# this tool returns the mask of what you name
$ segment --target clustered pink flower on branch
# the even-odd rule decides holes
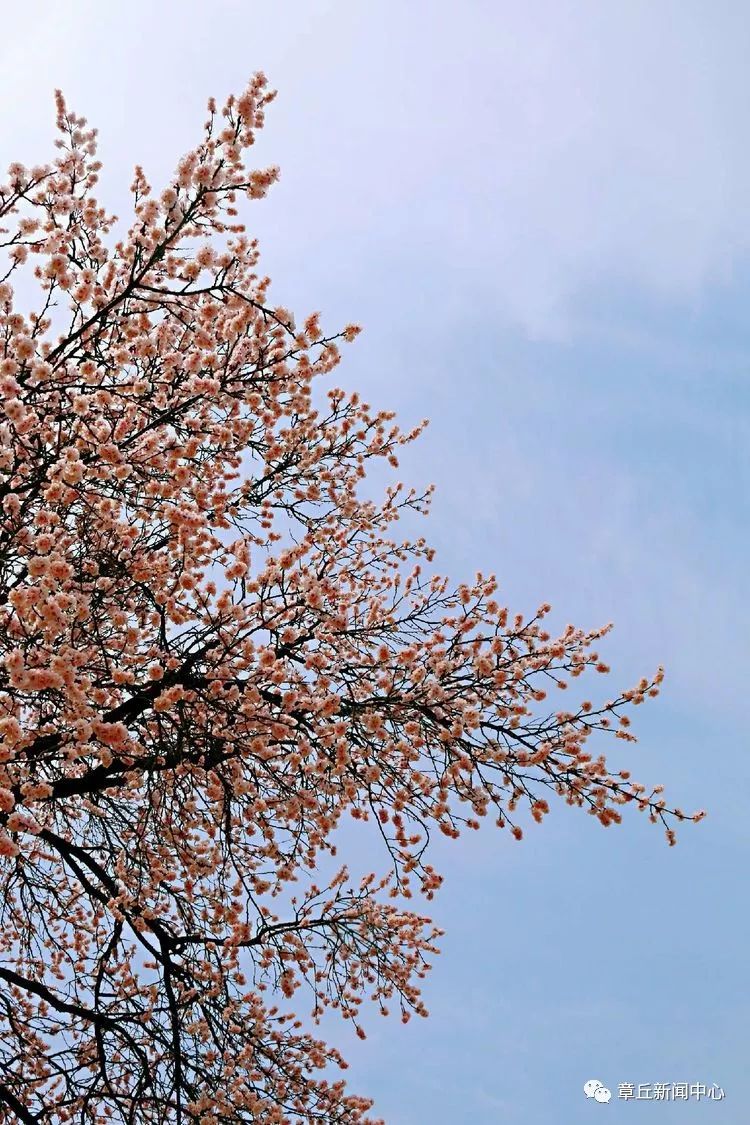
[[[590,668],[607,672],[593,648],[606,630],[548,635],[545,604],[531,620],[507,615],[490,576],[455,589],[427,572],[433,555],[425,543],[393,540],[390,528],[406,510],[426,512],[430,495],[392,486],[380,504],[362,499],[359,486],[372,459],[397,463],[398,448],[418,436],[338,387],[316,397],[312,386],[338,363],[337,341],[354,339],[356,327],[326,338],[314,314],[298,330],[286,309],[271,307],[256,248],[237,219],[238,200],[262,197],[278,172],[246,170],[244,156],[273,96],[261,74],[219,113],[212,101],[202,144],[180,161],[173,182],[157,197],[138,168],[133,185],[135,219],[125,238],[111,246],[112,219],[96,200],[95,132],[57,100],[60,154],[54,163],[29,170],[14,164],[0,193],[0,240],[8,258],[0,270],[0,503],[2,548],[0,582],[0,1122],[366,1122],[370,1104],[329,1075],[344,1060],[303,1026],[331,1006],[363,1032],[362,1004],[425,1015],[419,989],[440,932],[405,905],[415,890],[430,899],[442,881],[427,859],[431,831],[455,837],[489,815],[519,839],[523,816],[541,820],[554,796],[586,809],[605,825],[618,822],[628,801],[668,826],[685,815],[587,750],[589,735],[604,730],[630,740],[626,708],[657,692],[662,673],[607,702],[560,711],[544,699]],[[382,842],[389,875],[352,879],[345,866],[323,887],[314,881],[344,816],[371,822]],[[15,274],[33,269],[41,299],[37,313],[24,316],[14,305]]]

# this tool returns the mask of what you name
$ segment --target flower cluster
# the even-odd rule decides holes
[[[0,1037],[0,1121],[299,1122],[365,1123],[370,1105],[328,1074],[345,1061],[303,1026],[333,1008],[365,1035],[366,999],[381,1011],[426,1014],[419,990],[440,936],[427,918],[408,908],[414,894],[432,899],[442,880],[428,859],[433,832],[455,838],[488,817],[518,839],[561,798],[611,826],[630,803],[666,827],[686,816],[589,748],[592,735],[632,741],[627,710],[659,692],[662,671],[600,704],[585,699],[562,711],[553,699],[586,672],[607,673],[596,648],[607,630],[549,632],[547,604],[526,618],[499,603],[496,579],[483,574],[456,588],[432,572],[433,552],[424,540],[393,537],[400,516],[427,512],[431,493],[393,484],[377,504],[360,487],[371,462],[397,467],[399,450],[421,433],[326,381],[357,326],[326,337],[315,313],[298,326],[289,310],[271,303],[255,245],[238,219],[239,201],[264,196],[278,172],[247,170],[244,159],[273,96],[260,74],[220,111],[212,100],[202,142],[179,162],[173,180],[155,196],[140,168],[133,179],[134,221],[120,237],[97,197],[96,132],[58,100],[59,156],[42,167],[11,166],[0,193],[0,573],[0,976],[9,996]],[[347,825],[381,847],[389,874],[355,876],[331,863]],[[18,312],[13,289],[24,270],[33,273],[41,294],[38,312]]]

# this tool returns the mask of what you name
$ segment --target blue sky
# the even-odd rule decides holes
[[[643,781],[662,782],[682,807],[710,809],[703,825],[683,828],[677,849],[637,816],[607,832],[586,817],[560,808],[518,846],[490,829],[439,851],[447,883],[432,912],[448,934],[426,993],[432,1019],[407,1026],[373,1019],[365,1045],[336,1034],[352,1060],[351,1084],[373,1096],[390,1125],[554,1125],[599,1119],[744,1122],[750,1100],[748,914],[747,575],[749,468],[750,147],[747,142],[750,29],[746,4],[699,0],[417,2],[264,4],[224,0],[95,4],[71,0],[63,6],[29,2],[3,14],[0,69],[2,159],[35,162],[50,154],[55,85],[100,128],[105,202],[126,215],[128,177],[137,160],[158,185],[197,136],[208,95],[240,89],[251,71],[264,68],[279,91],[257,159],[282,165],[282,182],[247,215],[278,299],[301,315],[318,308],[329,328],[355,320],[366,327],[336,378],[411,423],[427,414],[433,425],[402,462],[404,478],[439,485],[429,531],[440,570],[459,578],[493,570],[514,609],[552,601],[558,624],[617,624],[604,650],[621,687],[665,664],[664,695],[636,715],[640,742],[620,756]],[[590,1077],[608,1084],[686,1081],[724,1086],[725,1101],[650,1106],[616,1099],[606,1106],[584,1100],[582,1085]]]

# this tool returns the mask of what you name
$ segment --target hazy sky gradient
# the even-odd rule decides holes
[[[432,912],[448,934],[425,995],[433,1018],[407,1026],[372,1018],[366,1044],[335,1034],[352,1060],[351,1085],[372,1096],[390,1125],[571,1125],[600,1118],[742,1125],[750,1108],[747,869],[749,864],[747,646],[750,225],[750,20],[745,2],[685,0],[504,0],[397,3],[68,2],[28,2],[3,12],[0,60],[1,160],[39,162],[52,152],[54,87],[101,129],[102,199],[126,218],[132,165],[140,161],[156,188],[198,136],[208,95],[240,90],[251,71],[263,68],[280,92],[257,150],[259,163],[279,162],[283,177],[269,199],[247,210],[278,300],[302,315],[319,308],[329,329],[355,319],[366,327],[335,379],[413,423],[427,414],[433,425],[402,462],[404,478],[439,485],[429,532],[440,569],[459,578],[494,570],[514,610],[553,601],[556,624],[617,624],[603,651],[613,667],[612,692],[666,664],[664,696],[636,712],[639,745],[617,744],[620,763],[645,782],[663,782],[683,809],[709,808],[705,824],[683,827],[677,849],[634,813],[620,829],[604,830],[583,814],[560,808],[519,845],[491,829],[438,850],[448,881]],[[659,1105],[585,1102],[581,1085],[591,1077],[607,1084],[684,1081],[722,1084],[725,1101]]]

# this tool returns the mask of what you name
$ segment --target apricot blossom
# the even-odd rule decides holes
[[[686,816],[588,748],[592,737],[632,740],[626,710],[658,693],[662,671],[601,703],[551,700],[586,672],[608,672],[596,649],[608,629],[547,631],[548,604],[526,618],[501,606],[495,577],[481,574],[455,588],[432,571],[433,553],[425,541],[394,537],[400,516],[427,512],[431,493],[392,483],[379,503],[364,497],[361,484],[372,462],[397,466],[400,448],[420,435],[331,382],[341,343],[356,339],[356,325],[326,336],[316,312],[297,325],[289,310],[272,302],[257,248],[237,216],[243,200],[263,197],[278,170],[248,170],[244,159],[274,95],[258,74],[239,97],[210,107],[202,139],[158,195],[138,167],[132,183],[134,221],[122,232],[97,198],[96,132],[57,97],[58,156],[37,168],[11,164],[0,197],[0,657],[0,1122],[365,1123],[372,1104],[332,1075],[345,1061],[312,1032],[326,1009],[334,1009],[363,1036],[369,1011],[427,1014],[420,993],[440,932],[409,904],[416,893],[432,899],[442,880],[428,860],[435,830],[452,838],[490,818],[518,839],[560,799],[611,825],[630,803],[666,827]],[[387,874],[352,872],[333,860],[350,824],[383,853]],[[33,281],[39,296],[33,313],[15,295]]]

